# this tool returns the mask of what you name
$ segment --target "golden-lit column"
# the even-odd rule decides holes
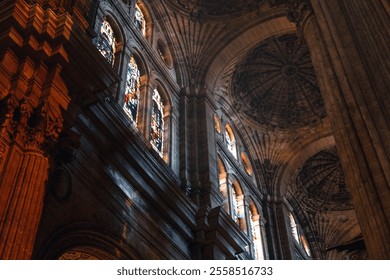
[[[63,120],[63,114],[70,102],[66,85],[61,76],[62,66],[66,58],[66,54],[60,42],[67,37],[61,35],[68,32],[65,18],[58,18],[51,10],[45,11],[38,6],[29,6],[23,1],[7,1],[0,4],[0,29],[1,33],[0,64],[0,259],[27,259],[31,258],[43,206],[46,188],[46,184],[49,174],[49,163],[50,155],[62,130]],[[44,28],[49,21],[51,25],[51,29]],[[34,23],[31,27],[28,23]]]
[[[19,88],[24,88],[20,83],[16,89],[11,91],[3,100],[9,104],[5,112],[0,132],[1,145],[4,151],[2,155],[0,185],[0,259],[30,259],[43,206],[43,201],[45,194],[45,186],[49,172],[49,149],[54,146],[62,128],[62,119],[55,96],[58,92],[58,71],[55,67],[46,71],[45,67],[37,69],[35,64],[35,75],[27,76],[20,72],[15,74],[14,78],[26,81],[32,91],[28,91],[21,100],[17,98]],[[34,102],[34,96],[39,93],[39,97]],[[44,79],[38,82],[39,77]],[[40,74],[46,74],[43,78]],[[38,86],[42,82],[43,87]]]
[[[288,17],[297,24],[298,33],[308,46],[319,83],[328,115],[331,121],[336,143],[345,175],[347,187],[352,195],[354,205],[370,259],[390,259],[390,164],[389,160],[390,156],[388,107],[390,100],[388,96],[389,85],[388,58],[390,54],[386,40],[385,31],[389,23],[389,18],[379,1],[336,0],[332,1],[314,0],[287,0]],[[387,75],[387,81],[383,78]]]
[[[32,253],[33,247],[43,205],[43,200],[45,193],[45,183],[47,179],[49,166],[47,158],[42,151],[36,150],[32,150],[24,152],[18,147],[14,146],[9,156],[9,163],[5,171],[0,190],[2,196],[0,207],[1,222],[0,233],[0,259],[29,259]]]

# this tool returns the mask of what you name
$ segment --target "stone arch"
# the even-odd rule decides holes
[[[277,169],[275,176],[275,182],[274,186],[279,186],[279,188],[274,190],[277,197],[283,197],[286,193],[291,181],[298,175],[299,169],[309,157],[322,150],[330,147],[335,145],[335,141],[333,136],[328,134],[329,135],[316,135],[317,139],[311,139],[305,146],[298,150],[288,158],[284,161],[289,163],[282,166],[282,167]]]
[[[295,32],[296,28],[294,24],[289,21],[284,15],[280,17],[274,18],[266,21],[261,24],[258,24],[247,30],[233,40],[222,50],[219,53],[213,60],[206,75],[206,84],[212,91],[218,88],[218,81],[223,77],[224,69],[234,69],[237,62],[254,46],[260,42],[272,36]],[[243,42],[245,42],[245,46],[243,49]]]
[[[96,224],[84,223],[79,223],[75,224],[70,224],[59,229],[39,247],[41,248],[35,252],[33,259],[58,259],[67,254],[76,256],[83,254],[87,257],[95,259],[139,259],[139,256],[135,249],[129,247],[124,239],[111,231]]]

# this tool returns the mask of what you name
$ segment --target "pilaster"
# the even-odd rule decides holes
[[[389,19],[379,1],[331,1],[314,0],[310,1],[290,1],[290,18],[297,23],[298,30],[303,36],[308,46],[323,96],[328,116],[330,117],[335,138],[346,179],[347,186],[352,195],[355,208],[368,252],[368,257],[372,259],[390,259],[390,177],[390,145],[388,140],[390,136],[388,108],[389,102],[388,94],[390,86],[388,79],[389,75],[388,60],[382,59],[390,55],[384,32],[389,24]]]

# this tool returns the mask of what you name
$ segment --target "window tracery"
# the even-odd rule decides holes
[[[153,92],[152,101],[151,124],[151,143],[153,147],[160,155],[161,156],[163,156],[163,147],[164,127],[164,123],[163,116],[164,108],[162,99],[157,89],[156,88]]]
[[[137,63],[132,55],[129,62],[127,71],[126,84],[124,100],[124,104],[123,108],[126,113],[134,124],[137,125],[137,120],[139,103],[140,85],[140,72]]]
[[[112,66],[114,66],[116,41],[114,32],[110,24],[106,19],[102,23],[98,37],[96,46],[99,51],[105,58],[110,64]]]
[[[136,3],[135,10],[135,24],[137,28],[145,38],[146,35],[146,23],[144,15],[138,5]]]

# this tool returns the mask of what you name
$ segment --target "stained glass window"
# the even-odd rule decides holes
[[[100,32],[98,36],[97,44],[97,48],[110,64],[112,65],[114,64],[115,54],[115,36],[112,28],[108,21],[104,20],[100,29]]]
[[[158,151],[161,156],[163,155],[163,141],[164,131],[163,108],[163,103],[160,95],[157,89],[156,88],[153,92],[153,96],[151,120],[151,143],[154,148]]]
[[[124,98],[124,110],[134,124],[137,124],[137,117],[139,102],[140,75],[140,70],[139,72],[138,66],[133,56],[132,55],[129,62],[127,72],[126,82],[126,86]]]
[[[138,5],[136,5],[135,10],[135,22],[136,26],[143,36],[145,36],[146,32],[146,24],[144,16],[141,10]]]

